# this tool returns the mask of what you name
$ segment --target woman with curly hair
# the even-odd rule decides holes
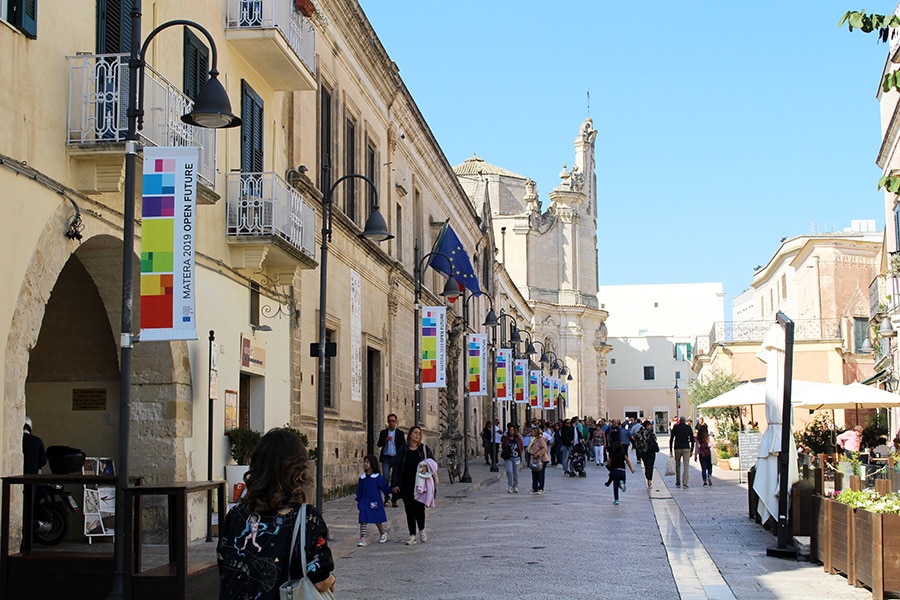
[[[292,430],[276,428],[265,434],[251,455],[249,469],[244,477],[246,488],[238,503],[229,511],[222,526],[217,550],[220,579],[220,599],[235,600],[248,598],[271,599],[278,598],[280,585],[290,579],[298,579],[306,575],[319,591],[333,590],[335,578],[332,572],[334,567],[331,551],[327,545],[328,529],[315,506],[306,506],[306,539],[297,541],[288,574],[289,557],[294,524],[306,499],[303,487],[310,483],[307,451],[299,437]],[[305,552],[307,567],[303,574],[298,552]]]

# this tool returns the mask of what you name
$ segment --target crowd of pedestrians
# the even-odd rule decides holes
[[[279,428],[268,433],[254,453],[246,480],[248,492],[228,514],[219,546],[223,598],[257,594],[261,597],[274,597],[277,586],[290,578],[306,577],[322,592],[334,587],[333,563],[327,544],[327,527],[315,508],[307,505],[303,486],[309,483],[306,451],[293,431]],[[612,488],[614,505],[620,504],[620,494],[626,490],[626,470],[636,473],[641,465],[647,488],[652,487],[659,444],[653,422],[632,418],[608,420],[575,417],[552,421],[533,419],[521,428],[514,422],[501,429],[499,419],[487,420],[481,432],[483,457],[487,465],[504,465],[509,495],[519,493],[520,470],[531,470],[531,495],[544,495],[548,468],[556,468],[564,476],[585,475],[585,464],[607,469],[605,485]],[[405,544],[427,543],[426,508],[434,506],[439,477],[434,452],[425,442],[422,429],[416,425],[403,432],[396,415],[390,414],[377,439],[378,455],[365,455],[355,495],[359,514],[359,547],[368,545],[368,524],[374,523],[378,531],[377,543],[386,543],[387,506],[396,507],[403,502],[409,536]],[[708,427],[700,419],[695,432],[682,416],[672,425],[669,438],[670,455],[676,459],[676,487],[689,488],[689,459],[699,461],[704,485],[712,485],[712,457]],[[278,565],[264,585],[245,574],[261,561]],[[285,567],[275,555],[286,552],[306,557],[306,573],[296,572],[291,561]],[[293,544],[295,524],[301,525],[305,514],[306,537]],[[633,448],[635,461],[628,455]]]

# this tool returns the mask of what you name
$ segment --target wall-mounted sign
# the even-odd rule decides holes
[[[72,411],[87,411],[91,410],[104,411],[107,409],[107,390],[104,388],[76,388],[72,390]]]
[[[246,337],[242,335],[241,346],[241,371],[258,375],[265,375],[266,346],[264,341],[259,339]]]

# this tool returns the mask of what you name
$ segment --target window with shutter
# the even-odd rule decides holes
[[[320,171],[319,189],[325,192],[331,187],[332,149],[333,142],[332,119],[332,91],[323,85],[320,88],[320,113],[319,117]]]
[[[199,37],[192,32],[190,28],[184,27],[184,55],[183,78],[183,88],[185,95],[194,100],[208,78],[209,50]]]
[[[377,177],[377,159],[375,146],[373,140],[367,140],[366,149],[366,175],[372,182],[374,186],[367,186],[367,215],[373,211],[376,203],[376,189],[378,184]]]
[[[33,39],[37,39],[37,0],[9,0],[8,11],[8,21],[29,38]]]
[[[347,118],[345,124],[345,141],[344,145],[345,159],[344,171],[346,175],[357,173],[356,158],[356,122],[351,118]],[[357,192],[356,179],[352,178],[345,181],[342,185],[344,185],[345,196],[344,213],[352,220],[358,223],[357,198]]]
[[[242,105],[241,146],[241,172],[246,173],[258,173],[263,171],[263,102],[259,95],[248,85],[246,81],[242,81]]]
[[[131,23],[131,14],[135,0],[98,0],[97,21],[97,38],[96,45],[98,54],[123,53],[130,53]]]

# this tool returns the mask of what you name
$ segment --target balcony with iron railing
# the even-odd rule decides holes
[[[709,341],[709,347],[719,344],[731,342],[761,342],[775,323],[774,319],[763,321],[729,321],[715,322],[710,330]],[[840,319],[800,319],[794,321],[794,340],[828,340],[841,339],[841,324]]]
[[[67,128],[67,145],[71,156],[84,163],[85,172],[78,175],[79,189],[86,193],[119,192],[124,170],[124,143],[128,126],[127,110],[128,98],[128,54],[81,54],[68,57],[70,71]],[[216,156],[216,130],[191,126],[181,121],[181,116],[191,110],[193,103],[183,92],[148,65],[144,79],[144,103],[145,111],[143,127],[139,132],[142,144],[152,146],[196,146],[200,148],[198,171],[200,183],[212,192],[215,186]],[[214,194],[204,194],[201,190],[199,200]]]
[[[316,267],[316,212],[311,203],[292,186],[274,172],[260,173],[232,173],[227,176],[227,238],[230,244],[237,245],[244,258],[236,260],[237,268],[258,269],[263,261],[266,268]]]
[[[294,0],[228,0],[228,7],[225,35],[226,39],[266,81],[275,91],[316,90],[316,31],[312,21],[295,9]]]

